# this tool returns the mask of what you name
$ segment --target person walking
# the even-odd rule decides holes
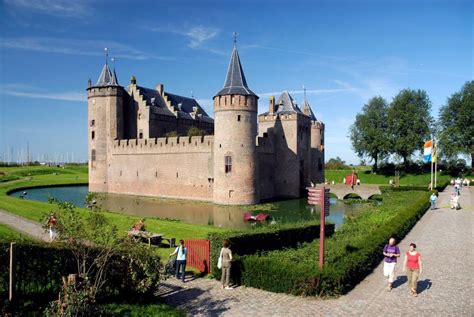
[[[408,287],[410,288],[410,292],[412,296],[417,297],[417,283],[419,278],[422,273],[422,267],[421,254],[416,251],[416,244],[411,243],[409,247],[409,251],[407,251],[404,261],[404,266],[403,271],[406,272],[408,281]]]
[[[55,234],[55,229],[57,222],[56,214],[52,213],[49,218],[47,224],[49,228],[49,232],[50,240],[53,241],[55,237],[56,233]]]
[[[223,248],[222,246],[219,259],[221,266],[222,270],[221,279],[221,288],[224,289],[232,289],[230,286],[230,275],[232,256],[232,252],[229,247],[230,247],[230,241],[226,238],[223,243]]]
[[[431,196],[430,197],[431,210],[437,209],[436,208],[437,197],[435,193],[433,192]]]
[[[176,263],[176,278],[179,279],[180,277],[180,269],[182,266],[182,269],[181,276],[183,284],[185,282],[186,262],[188,248],[185,245],[184,240],[180,240],[179,242],[180,244],[170,256],[177,254]]]
[[[388,278],[388,282],[387,291],[392,291],[392,285],[394,281],[395,273],[395,267],[397,263],[397,259],[400,255],[400,251],[398,246],[396,244],[396,238],[390,238],[388,244],[386,244],[383,250],[384,260],[383,272],[384,276]]]

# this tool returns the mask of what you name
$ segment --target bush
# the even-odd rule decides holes
[[[61,286],[61,277],[77,272],[77,264],[71,250],[60,244],[30,243],[22,243],[15,246],[17,269],[16,291],[20,297],[34,297],[46,295],[51,298],[56,298]],[[151,294],[158,285],[160,276],[161,264],[159,257],[144,251],[145,246],[137,248],[131,247],[127,250],[122,250],[111,258],[109,262],[108,275],[101,296],[121,296],[129,298],[135,296],[143,296],[140,294]],[[8,269],[10,243],[0,243],[0,266]],[[0,270],[0,295],[5,295],[8,291],[8,270]],[[100,249],[93,249],[94,252],[100,252]],[[94,261],[94,257],[90,257],[89,261]]]
[[[251,231],[238,231],[222,233],[213,233],[209,234],[209,238],[211,247],[211,272],[217,272],[216,276],[220,277],[220,271],[217,267],[217,262],[224,239],[230,240],[233,255],[240,256],[249,255],[257,253],[285,248],[296,248],[300,243],[309,242],[319,238],[320,230],[319,222],[314,221],[302,224],[287,224],[279,226],[265,227],[257,228]],[[331,236],[334,232],[335,227],[334,224],[326,224],[325,229],[325,236]]]
[[[325,267],[321,271],[318,266],[319,254],[319,240],[309,243],[305,243],[296,249],[274,251],[238,257],[232,267],[234,273],[240,282],[246,286],[259,288],[274,292],[283,292],[298,295],[327,296],[343,294],[351,289],[367,276],[380,262],[383,256],[381,250],[390,237],[394,237],[399,241],[405,236],[429,207],[429,192],[416,191],[404,192],[387,191],[383,195],[384,204],[378,206],[372,205],[367,205],[365,210],[357,217],[349,220],[326,241]]]

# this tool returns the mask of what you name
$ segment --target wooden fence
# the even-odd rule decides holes
[[[205,273],[210,273],[210,240],[187,240],[186,243],[187,249],[188,247],[187,265]]]

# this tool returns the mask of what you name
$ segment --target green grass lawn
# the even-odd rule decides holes
[[[3,224],[0,224],[0,242],[21,241],[30,241],[33,239],[32,238],[19,232],[8,226]]]
[[[34,221],[41,222],[45,215],[49,213],[55,206],[49,203],[29,200],[23,200],[6,195],[10,191],[21,188],[55,185],[87,184],[88,180],[87,170],[87,166],[75,166],[63,168],[34,166],[35,167],[4,167],[0,168],[0,173],[6,177],[16,175],[20,179],[4,182],[0,182],[0,209],[13,213]],[[206,239],[209,232],[220,232],[228,230],[211,226],[190,224],[178,221],[173,221],[150,218],[146,219],[146,230],[149,231],[163,234],[167,237],[172,237],[178,239]],[[105,215],[111,223],[117,226],[118,230],[124,233],[141,217],[109,212],[105,212]],[[167,249],[159,248],[157,250],[162,259],[166,259],[171,250]],[[83,214],[90,212],[85,208],[77,208]]]
[[[362,184],[368,184],[389,185],[389,180],[394,178],[396,176],[389,176],[378,174],[374,174],[370,173],[370,169],[363,170],[358,170],[357,172]],[[429,173],[416,175],[412,174],[407,174],[400,177],[400,186],[428,186],[431,177]],[[342,184],[343,179],[345,175],[352,173],[352,170],[325,170],[325,178],[330,182],[334,181],[337,184]],[[452,177],[449,175],[445,175],[438,172],[437,178],[438,184],[444,183],[445,181],[449,181]]]
[[[105,305],[101,305],[101,308],[110,316],[120,316],[135,317],[150,316],[157,317],[161,316],[166,317],[174,317],[187,316],[184,312],[165,304],[152,304],[148,305],[130,304],[107,304]]]

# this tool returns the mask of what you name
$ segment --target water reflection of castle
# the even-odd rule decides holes
[[[258,96],[249,89],[236,47],[234,47],[223,88],[214,97],[215,120],[209,117],[196,100],[169,93],[159,84],[155,90],[138,86],[134,76],[127,88],[119,86],[115,72],[105,63],[96,86],[89,83],[88,98],[89,187],[91,191],[110,193],[180,198],[211,201],[220,204],[252,204],[278,197],[299,197],[310,182],[319,183],[324,180],[324,124],[316,119],[308,102],[304,100],[301,109],[288,92],[283,92],[277,101],[271,96],[268,111],[257,116]],[[184,136],[191,127],[196,127],[206,132],[206,136],[194,136],[164,137],[173,132]]]

